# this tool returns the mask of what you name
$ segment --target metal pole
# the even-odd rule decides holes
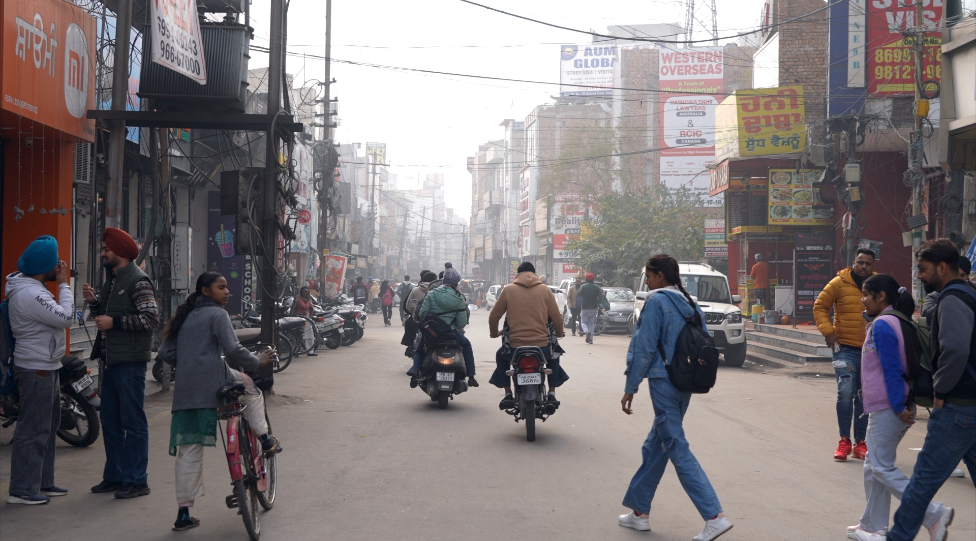
[[[373,275],[375,269],[374,264],[375,251],[374,246],[376,238],[377,229],[376,225],[377,215],[375,204],[376,174],[376,166],[377,158],[375,153],[371,165],[370,183],[370,230],[368,251],[367,270],[369,276]]]
[[[104,210],[106,227],[121,227],[122,194],[122,177],[124,173],[124,153],[126,134],[126,128],[124,120],[114,120],[111,127],[108,152],[109,157],[107,185]],[[118,7],[113,66],[112,111],[125,111],[128,93],[128,75],[132,0],[120,0]]]
[[[262,312],[261,339],[263,343],[274,344],[276,336],[275,327],[276,322],[277,278],[276,262],[278,233],[277,200],[278,155],[279,139],[274,121],[269,126],[266,136],[266,171],[262,186],[262,214],[260,223],[263,229],[263,270],[260,277],[262,284]],[[281,110],[281,97],[283,69],[283,33],[285,25],[284,0],[271,0],[270,47],[268,77],[268,113],[277,115]]]
[[[159,199],[161,214],[162,231],[159,240],[160,259],[165,263],[160,266],[164,269],[161,283],[157,283],[161,293],[161,321],[168,322],[171,315],[172,300],[172,277],[170,261],[172,260],[172,242],[171,227],[172,217],[171,213],[170,172],[168,154],[169,147],[168,130],[159,127],[158,131],[160,162],[160,188],[161,195]],[[171,369],[169,363],[163,363],[163,372],[162,391],[170,391],[170,377]],[[156,141],[151,141],[152,151],[156,149]],[[157,162],[153,159],[153,168],[157,167]],[[151,129],[151,133],[157,131]]]
[[[915,7],[915,53],[914,57],[915,69],[915,104],[922,98],[921,91],[923,64],[923,36],[922,29],[924,24],[923,11],[923,4],[920,0],[916,0]],[[919,171],[916,176],[917,182],[912,188],[912,216],[917,216],[922,213],[922,204],[924,188],[924,176],[921,172],[922,166],[921,149],[909,148],[909,168]],[[914,271],[914,254],[918,252],[921,245],[922,227],[912,229],[912,244],[911,273],[915,298],[922,298],[921,285]],[[911,140],[911,147],[922,144],[921,132],[922,128],[922,118],[916,115],[914,119],[914,128]]]
[[[324,105],[324,143],[326,147],[326,156],[332,156],[331,111],[331,64],[330,60],[331,50],[331,10],[332,0],[326,0],[325,54],[325,72],[323,101]],[[329,249],[328,229],[330,216],[331,196],[333,192],[335,180],[331,170],[322,171],[323,176],[320,189],[328,188],[327,197],[320,200],[328,205],[320,213],[320,244],[322,250],[320,255],[324,256]],[[324,292],[325,280],[327,273],[327,266],[321,263],[320,294]],[[338,284],[341,290],[342,284]]]

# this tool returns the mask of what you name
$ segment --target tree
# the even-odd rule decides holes
[[[602,276],[610,284],[629,286],[648,257],[656,253],[667,253],[680,261],[700,261],[704,255],[704,222],[706,214],[701,197],[684,188],[674,190],[660,186],[655,188],[627,194],[609,193],[596,197],[593,206],[596,216],[588,220],[584,225],[580,239],[571,243],[569,247],[578,254],[581,267]]]

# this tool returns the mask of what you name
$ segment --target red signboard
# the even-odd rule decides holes
[[[867,93],[869,97],[913,95],[915,90],[915,37],[902,35],[904,31],[915,29],[915,0],[871,0],[867,7]],[[920,0],[923,5],[923,24],[926,32],[923,36],[923,80],[941,81],[941,32],[944,0]]]
[[[297,214],[297,219],[298,223],[304,225],[309,224],[312,220],[312,215],[311,211],[307,209],[302,209]]]
[[[0,0],[2,12],[2,100],[0,108],[89,142],[94,141],[94,121],[86,118],[88,109],[95,109],[95,19],[82,9],[62,0]]]
[[[342,256],[334,255],[330,254],[325,257],[326,275],[323,289],[323,293],[332,296],[338,295],[341,291],[345,276],[347,265],[347,258]]]

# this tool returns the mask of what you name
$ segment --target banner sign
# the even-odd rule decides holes
[[[366,142],[366,152],[367,156],[373,157],[374,161],[379,164],[386,164],[386,143],[374,143]]]
[[[819,195],[819,186],[813,186],[824,171],[819,169],[769,169],[769,225],[833,225],[834,210],[832,206],[822,204]]]
[[[95,140],[95,122],[86,118],[88,110],[95,107],[95,19],[82,9],[62,0],[8,0],[2,3],[2,75],[0,79],[2,98],[1,109],[89,142]]]
[[[326,273],[322,293],[331,296],[335,296],[341,293],[347,267],[347,258],[343,256],[330,254],[325,257]]]
[[[903,36],[902,31],[915,29],[915,3],[910,0],[870,0],[867,6],[867,94],[872,97],[883,97],[915,95],[915,38]],[[941,34],[944,0],[920,0],[923,6],[923,26],[926,32],[923,36],[923,81],[930,80],[941,82]]]
[[[152,0],[151,5],[152,9],[151,32],[152,41],[151,52],[151,60],[187,77],[202,85],[206,84],[207,78],[203,46],[199,26],[199,19],[196,0]]]
[[[719,107],[716,124],[718,128],[716,159],[723,160],[727,158],[799,153],[807,147],[803,86],[792,86],[738,91],[724,100]]]
[[[560,50],[560,95],[564,97],[569,96],[612,96],[614,66],[617,60],[617,45],[590,45],[561,45]]]
[[[705,228],[704,245],[706,258],[728,258],[728,246],[726,240],[725,219],[706,219],[704,224]]]
[[[253,301],[253,274],[252,259],[235,253],[236,215],[221,215],[220,210],[220,192],[212,191],[208,193],[208,225],[207,270],[220,273],[227,281],[231,299],[226,308],[233,315],[243,312],[242,305]]]
[[[813,305],[825,286],[834,276],[832,252],[794,252],[795,287],[795,316],[797,321],[813,320]]]
[[[707,198],[710,193],[710,178],[707,165],[715,162],[715,112],[721,97],[716,95],[724,92],[723,62],[723,48],[692,48],[679,51],[661,50],[659,54],[659,87],[663,92],[661,102],[661,147],[659,167],[660,182],[671,188],[687,187]],[[716,205],[722,204],[718,199],[710,201]]]

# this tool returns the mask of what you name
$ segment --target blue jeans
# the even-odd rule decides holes
[[[145,386],[147,363],[137,362],[112,365],[106,365],[102,381],[100,418],[102,425],[106,457],[106,461],[103,473],[103,480],[111,482],[119,482],[125,485],[147,484],[147,474],[149,443],[148,423],[144,408]]]
[[[462,331],[455,329],[456,340],[462,351],[462,355],[464,359],[467,375],[469,377],[475,376],[475,364],[473,351],[473,347]],[[413,373],[420,369],[424,357],[426,353],[426,349],[424,344],[422,336],[419,341],[419,345],[414,352],[413,360],[413,364],[410,370]]]
[[[689,405],[691,394],[678,391],[667,378],[648,378],[649,386],[655,417],[652,428],[642,447],[643,462],[633,477],[622,504],[640,514],[649,514],[654,496],[669,460],[673,463],[680,483],[704,520],[708,520],[723,512],[716,494],[705,473],[691,451],[683,430],[682,421]]]
[[[839,427],[839,432],[841,437],[851,438],[851,425],[853,419],[854,443],[862,441],[866,438],[868,418],[863,412],[860,371],[861,367],[861,348],[844,345],[839,345],[838,351],[833,354],[833,364],[837,381],[837,400],[836,409]]]
[[[910,541],[914,539],[923,522],[928,505],[962,458],[969,464],[976,462],[976,407],[962,406],[947,404],[942,408],[935,408],[931,412],[927,427],[928,431],[922,448],[918,455],[912,476],[904,492],[901,504],[894,516],[894,524],[887,536],[888,541]]]
[[[19,414],[12,444],[10,494],[19,496],[38,495],[42,487],[47,488],[54,485],[54,476],[56,435],[61,419],[59,376],[57,371],[40,371],[14,366],[13,371],[19,395]]]

